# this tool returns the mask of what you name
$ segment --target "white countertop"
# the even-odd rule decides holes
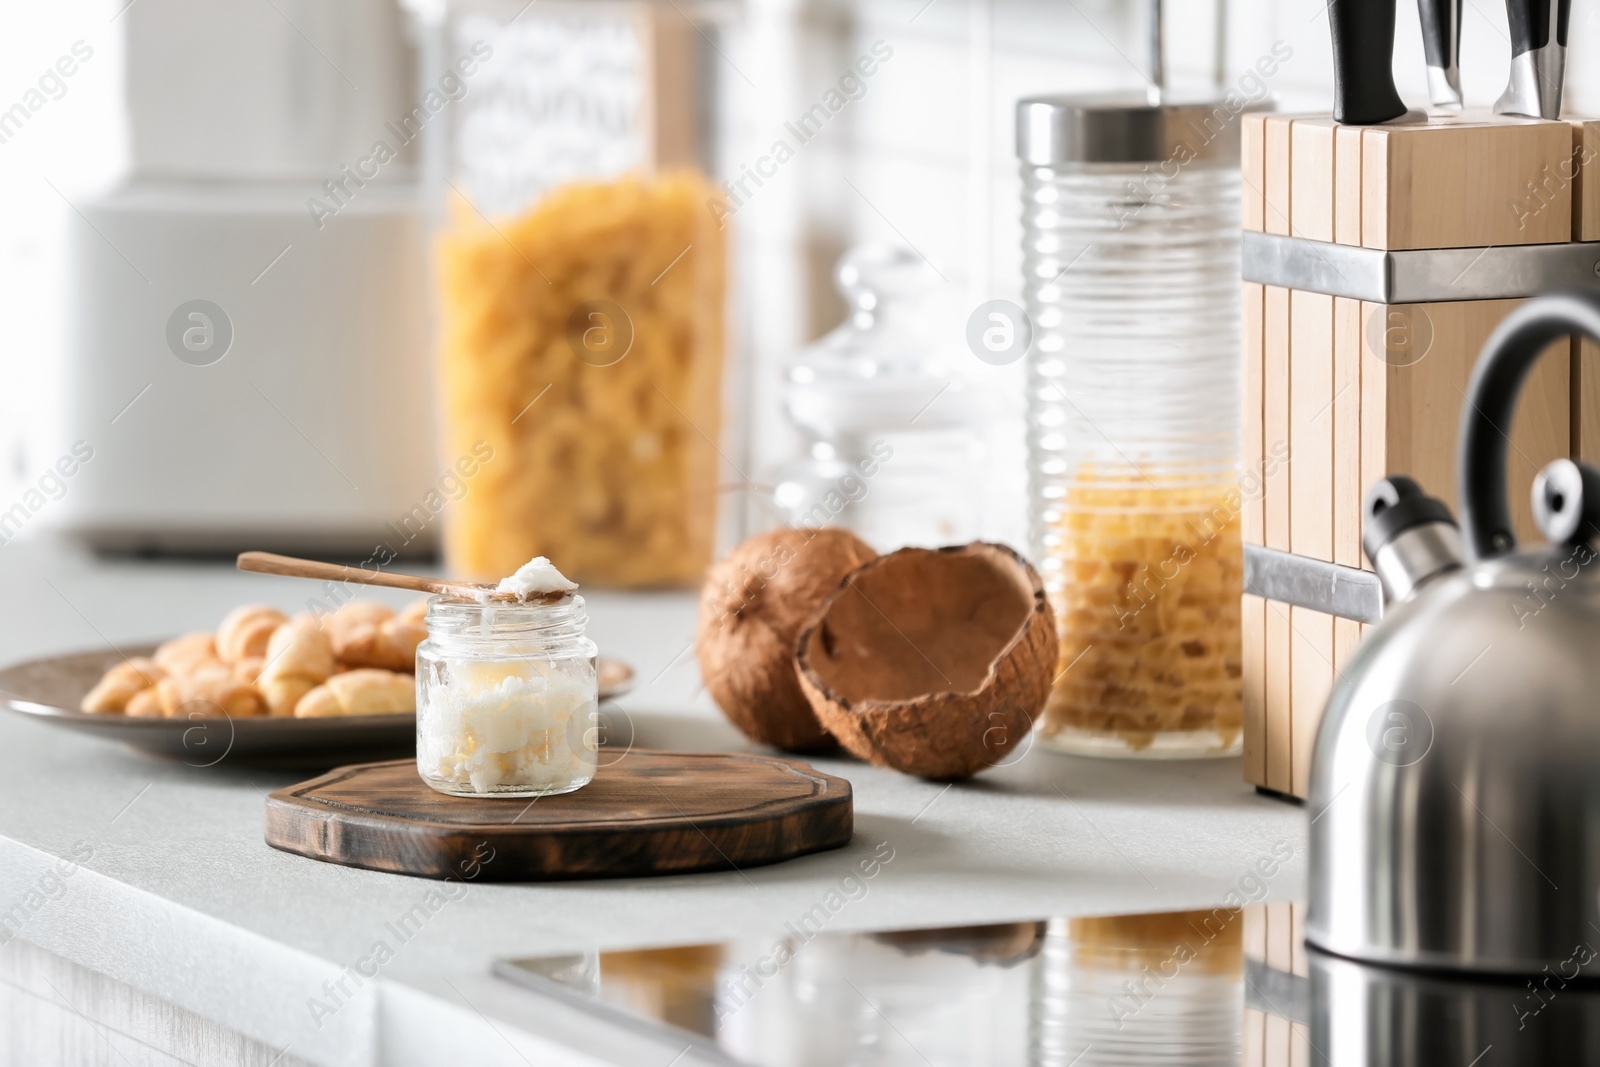
[[[771,932],[809,909],[859,861],[887,841],[895,857],[834,919],[832,929],[902,928],[1211,906],[1253,880],[1253,865],[1287,842],[1297,854],[1264,888],[1272,901],[1304,896],[1304,811],[1254,794],[1235,760],[1186,763],[1097,762],[1033,750],[1017,763],[954,786],[932,784],[846,760],[812,760],[818,768],[853,782],[857,837],[848,848],[742,872],[540,885],[475,884],[434,912],[413,939],[396,946],[387,926],[422,900],[437,883],[320,863],[272,850],[262,840],[263,796],[307,775],[197,768],[161,761],[10,713],[0,713],[0,917],[37,890],[59,858],[92,853],[25,922],[21,939],[304,1060],[330,1064],[668,1063],[677,1050],[641,1036],[603,1030],[585,1017],[490,976],[494,958],[697,941]],[[291,580],[240,574],[225,565],[98,561],[52,542],[17,542],[0,548],[0,663],[213,626],[233,606],[252,599],[298,610],[311,590]],[[604,652],[632,662],[642,684],[623,704],[643,745],[702,749],[747,747],[700,691],[692,651],[694,604],[691,594],[590,594],[591,632]],[[382,940],[391,941],[395,957],[329,1017],[315,1018],[310,999],[339,1000],[324,990]]]

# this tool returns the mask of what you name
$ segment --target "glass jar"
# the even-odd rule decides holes
[[[475,469],[445,513],[444,549],[450,572],[480,580],[498,578],[534,556],[554,557],[576,581],[611,588],[696,583],[713,557],[722,463],[726,203],[701,164],[709,145],[702,103],[700,31],[670,4],[528,4],[523,0],[442,0],[425,33],[424,84],[447,77],[453,87],[426,125],[425,177],[434,214],[444,462]]]
[[[436,791],[457,796],[535,797],[576,791],[594,779],[597,763],[598,688],[595,644],[585,636],[587,617],[583,597],[572,594],[553,604],[487,604],[433,597],[425,619],[429,635],[417,649],[417,761],[420,778]]]
[[[1050,921],[1041,953],[1034,959],[1029,1007],[1029,1064],[1043,1067],[1098,1067],[1129,1064],[1233,1067],[1241,1063],[1241,1037],[1244,1022],[1242,914],[1236,909],[1221,909]]]
[[[1241,749],[1240,599],[1243,587],[1239,481],[1240,217],[1237,115],[1223,106],[1162,104],[1106,98],[1048,97],[1018,103],[1018,149],[1022,168],[1025,296],[1035,335],[1027,366],[1031,548],[1057,615],[1061,668],[1038,730],[1041,743],[1078,754],[1180,758],[1236,755]]]
[[[882,552],[909,545],[932,547],[970,541],[980,536],[979,480],[984,453],[981,429],[982,408],[969,383],[958,375],[930,325],[927,304],[939,281],[922,257],[906,249],[864,244],[847,252],[836,265],[836,284],[850,309],[849,319],[792,359],[782,388],[785,413],[802,436],[806,455],[781,467],[774,478],[774,507],[787,524],[813,528],[829,524],[845,527]]]

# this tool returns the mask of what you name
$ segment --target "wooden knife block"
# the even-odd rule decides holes
[[[1243,953],[1247,961],[1309,982],[1309,960],[1305,937],[1306,904],[1297,902],[1250,904],[1242,912]],[[1247,999],[1243,1020],[1241,1067],[1303,1067],[1326,1062],[1320,1052],[1314,1060],[1310,1037],[1310,1020],[1294,1021],[1279,1012],[1250,1007]],[[1279,1010],[1290,1008],[1290,1003],[1277,999],[1275,989],[1270,1002]]]
[[[1519,300],[1465,300],[1417,304],[1385,304],[1248,282],[1243,291],[1245,507],[1241,517],[1244,541],[1369,570],[1361,546],[1361,507],[1364,490],[1386,474],[1407,473],[1456,509],[1456,435],[1466,384],[1486,338]],[[1328,117],[1248,113],[1242,117],[1243,221],[1244,229],[1383,250],[1468,248],[1600,240],[1600,121],[1552,122],[1471,114],[1412,126],[1342,127]],[[1310,758],[1320,716],[1337,674],[1351,659],[1365,627],[1360,623],[1245,595],[1242,625],[1245,779],[1265,789],[1302,798],[1308,794]],[[1530,487],[1536,472],[1549,460],[1570,454],[1600,463],[1600,366],[1594,346],[1561,341],[1569,357],[1541,359],[1520,398],[1509,447],[1510,495],[1519,540],[1539,540],[1531,520]]]

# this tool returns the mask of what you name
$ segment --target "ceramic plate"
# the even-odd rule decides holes
[[[131,718],[118,714],[92,714],[77,710],[82,698],[109,667],[123,659],[117,650],[96,650],[29,660],[0,671],[0,700],[13,710],[64,727],[123,742],[147,752],[179,759],[193,766],[210,766],[224,761],[307,766],[331,766],[353,760],[404,756],[414,751],[415,721],[412,715],[311,718]],[[603,656],[598,659],[599,691],[602,702],[623,695],[634,687],[634,673],[626,663]],[[150,656],[156,643],[124,648],[129,656]]]

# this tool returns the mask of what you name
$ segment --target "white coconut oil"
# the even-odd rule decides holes
[[[595,645],[585,636],[586,614],[583,598],[570,594],[553,604],[487,604],[438,598],[431,602],[426,620],[430,636],[417,650],[417,757],[419,774],[429,786],[448,795],[530,797],[570,792],[587,784],[595,777],[598,691]]]
[[[496,589],[498,593],[511,595],[521,602],[536,596],[557,593],[571,593],[579,586],[567,578],[545,556],[538,556],[523,565],[511,575],[501,580]]]

